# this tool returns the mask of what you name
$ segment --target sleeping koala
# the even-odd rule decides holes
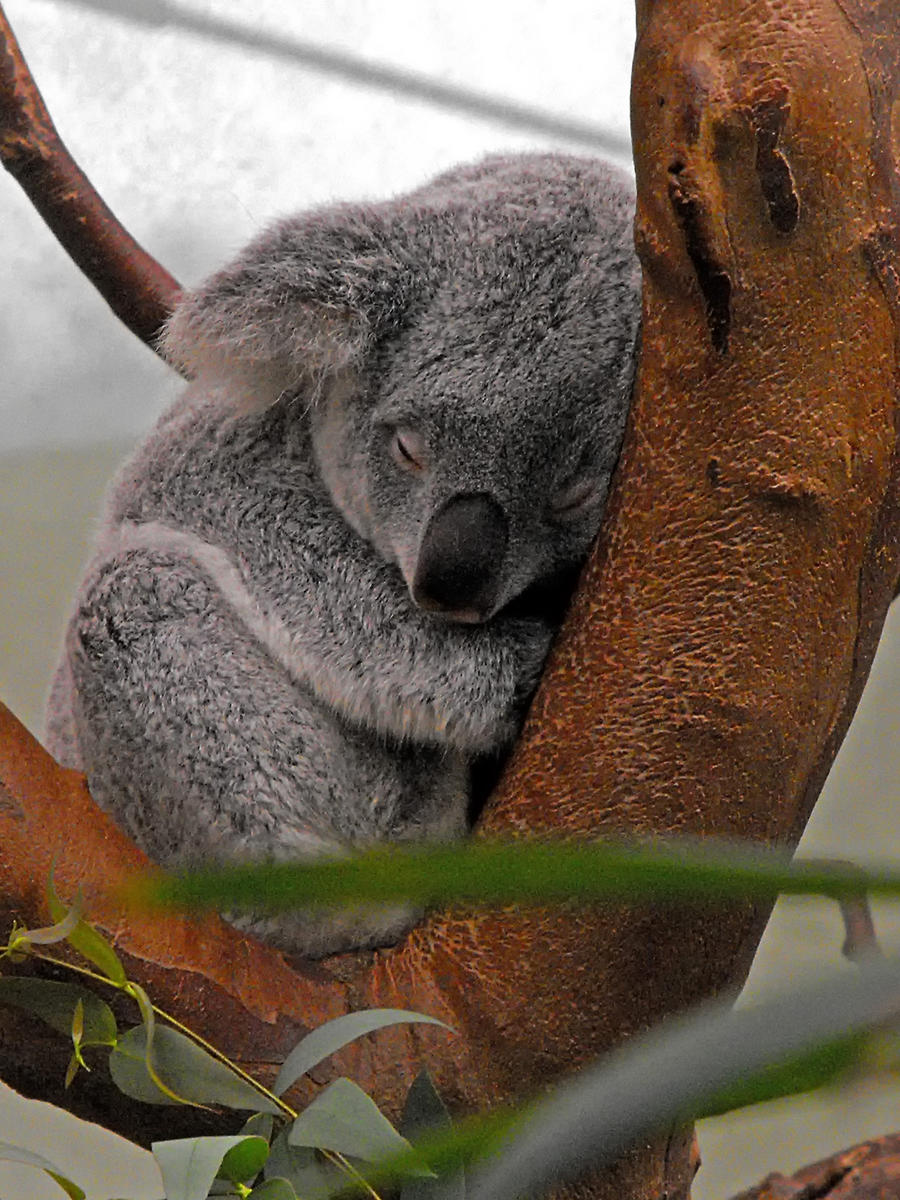
[[[281,221],[177,306],[165,333],[164,352],[194,381],[117,475],[96,549],[81,586],[48,706],[49,747],[64,764],[86,770],[92,794],[150,856],[171,868],[214,861],[337,855],[381,841],[460,839],[469,828],[478,769],[498,761],[517,733],[577,570],[599,526],[626,419],[639,311],[639,273],[632,245],[631,181],[604,162],[553,155],[496,158],[452,171],[410,194],[384,203],[339,205]],[[395,909],[243,919],[242,925],[295,954],[313,956],[395,942],[420,914]]]

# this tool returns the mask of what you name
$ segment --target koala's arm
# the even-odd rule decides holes
[[[423,612],[411,601],[401,580],[386,580],[386,563],[367,565],[346,554],[339,577],[325,577],[315,563],[294,560],[290,587],[305,600],[289,618],[283,636],[271,638],[285,646],[285,664],[310,682],[318,695],[355,722],[402,740],[407,738],[473,755],[494,752],[508,746],[516,735],[538,680],[556,625],[540,615],[499,616],[489,624],[472,627],[440,621]]]
[[[468,755],[491,754],[508,746],[515,736],[537,682],[558,620],[543,612],[519,612],[475,628],[443,622],[426,615],[412,601],[397,571],[380,559],[329,509],[332,530],[315,539],[309,533],[260,553],[258,542],[250,541],[231,555],[197,535],[155,523],[136,525],[127,522],[106,543],[108,553],[168,555],[186,570],[213,583],[223,618],[230,616],[241,637],[265,648],[271,666],[280,665],[286,686],[292,679],[354,725],[395,739]]]
[[[393,736],[456,749],[472,755],[493,752],[509,744],[516,735],[539,677],[552,635],[551,627],[536,621],[498,622],[496,630],[443,628],[414,611],[406,623],[393,620],[388,612],[372,613],[371,598],[361,594],[358,605],[345,593],[348,604],[334,642],[304,647],[304,666],[318,693],[353,720]],[[356,649],[365,646],[362,656]]]

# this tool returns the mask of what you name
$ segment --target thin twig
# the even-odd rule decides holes
[[[874,957],[883,957],[883,953],[877,939],[869,899],[865,893],[857,897],[845,898],[839,901],[845,929],[845,938],[842,948],[843,955],[853,962],[870,960]]]
[[[844,924],[845,936],[841,953],[852,962],[870,961],[874,957],[884,957],[877,938],[868,894],[862,886],[858,894],[836,897]],[[849,871],[859,870],[859,866],[851,860],[832,858],[804,859],[819,868],[836,868]]]
[[[153,1012],[204,1050],[269,1101],[278,1107],[282,1114],[293,1121],[297,1118],[298,1112],[242,1068],[210,1042],[156,1004],[151,1002]],[[135,998],[129,988],[129,980],[124,984],[120,984],[86,967],[29,947],[27,952],[30,956],[52,965],[72,971],[97,983],[106,985]],[[323,1148],[322,1153],[340,1170],[349,1176],[375,1200],[381,1200],[380,1195],[344,1155]],[[165,1091],[169,1090],[157,1079],[155,1083]]]

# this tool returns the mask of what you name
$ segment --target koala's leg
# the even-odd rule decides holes
[[[457,836],[464,831],[465,765],[433,751],[389,746],[366,730],[354,728],[320,703],[271,658],[198,567],[165,553],[141,549],[104,562],[89,576],[67,638],[74,718],[83,765],[95,798],[156,861],[176,868],[198,862],[339,855],[353,845],[398,838]],[[307,956],[393,941],[414,922],[415,913],[370,911],[332,916],[308,913],[240,922],[283,947]]]

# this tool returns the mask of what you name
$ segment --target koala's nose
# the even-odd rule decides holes
[[[413,598],[421,607],[441,614],[452,620],[475,623],[486,619],[492,611],[499,593],[508,535],[508,522],[500,505],[488,494],[460,494],[449,499],[434,514],[427,525],[420,548],[412,589]]]

